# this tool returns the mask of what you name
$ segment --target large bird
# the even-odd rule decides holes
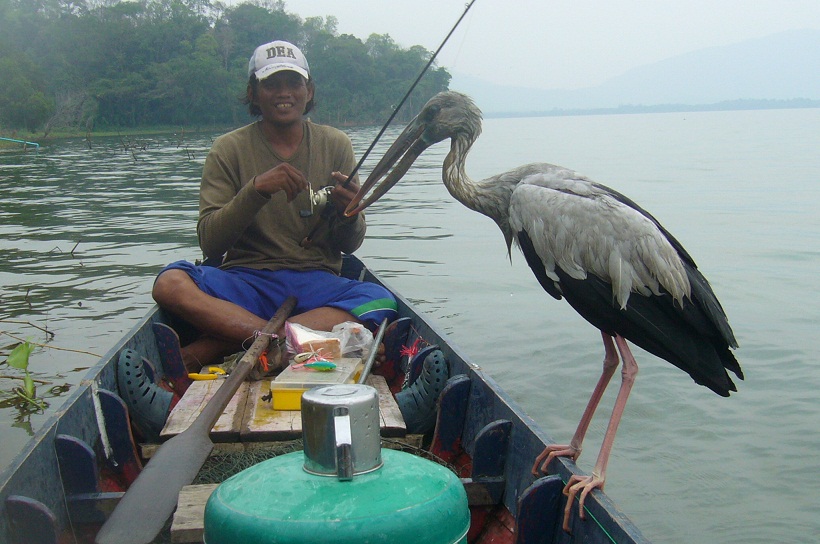
[[[400,180],[420,154],[432,144],[451,138],[451,148],[443,163],[442,179],[451,195],[466,206],[493,219],[501,230],[509,252],[514,241],[520,248],[542,287],[556,299],[564,298],[583,317],[601,331],[605,350],[603,371],[570,444],[548,446],[535,462],[532,474],[544,473],[557,455],[578,459],[586,431],[603,392],[622,359],[622,382],[592,475],[573,475],[563,491],[568,497],[563,526],[568,531],[572,503],[579,493],[580,517],[584,518],[584,498],[595,488],[603,489],[608,461],[617,428],[638,369],[627,340],[687,372],[695,381],[724,397],[737,390],[727,370],[743,380],[742,370],[730,349],[738,346],[724,312],[711,287],[683,246],[651,215],[622,194],[563,167],[547,164],[529,164],[481,181],[473,181],[464,173],[467,154],[481,132],[481,112],[467,95],[445,91],[433,97],[387,151],[345,211],[352,216],[376,201]],[[370,197],[365,195],[387,174]]]

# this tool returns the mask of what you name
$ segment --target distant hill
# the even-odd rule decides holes
[[[820,30],[795,30],[725,46],[706,48],[633,69],[598,86],[573,90],[550,90],[499,86],[454,73],[450,88],[471,95],[487,116],[539,112],[562,113],[577,113],[590,110],[648,111],[690,109],[753,109],[759,107],[820,107]]]

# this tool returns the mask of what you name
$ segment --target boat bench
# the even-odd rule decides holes
[[[237,442],[267,442],[298,439],[302,437],[301,412],[273,410],[269,400],[262,400],[270,391],[270,380],[261,380],[242,384],[212,429],[210,437],[214,443]],[[225,380],[194,381],[170,414],[160,435],[163,441],[183,432],[189,427]],[[403,437],[407,433],[405,423],[399,408],[383,377],[370,374],[366,383],[376,388],[379,394],[379,405],[381,424],[381,436],[389,438]]]

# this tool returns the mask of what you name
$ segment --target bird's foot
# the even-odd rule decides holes
[[[534,476],[539,476],[547,473],[548,467],[552,460],[558,457],[566,457],[575,461],[580,456],[581,448],[570,445],[562,445],[554,444],[546,447],[540,455],[536,459],[531,471]]]
[[[587,496],[591,491],[597,488],[603,490],[605,479],[594,474],[589,476],[579,475],[572,475],[564,488],[563,493],[567,497],[567,501],[564,512],[563,527],[564,531],[571,533],[570,521],[571,519],[571,511],[576,497],[580,491],[579,504],[579,516],[581,520],[585,519],[584,503]]]

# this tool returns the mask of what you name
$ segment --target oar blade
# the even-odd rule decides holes
[[[106,524],[102,527],[95,540],[96,544],[150,544],[162,530],[177,506],[178,496],[182,488],[192,482],[213,448],[213,444],[207,434],[193,432],[189,429],[165,442],[157,451],[117,506]]]
[[[279,330],[296,306],[296,297],[289,296],[266,325],[225,382],[217,390],[188,429],[162,445],[131,486],[97,535],[95,542],[99,544],[149,544],[160,533],[168,519],[175,510],[180,490],[192,482],[213,448],[209,435],[210,431],[241,384],[252,370],[261,353],[268,347],[272,334]]]

